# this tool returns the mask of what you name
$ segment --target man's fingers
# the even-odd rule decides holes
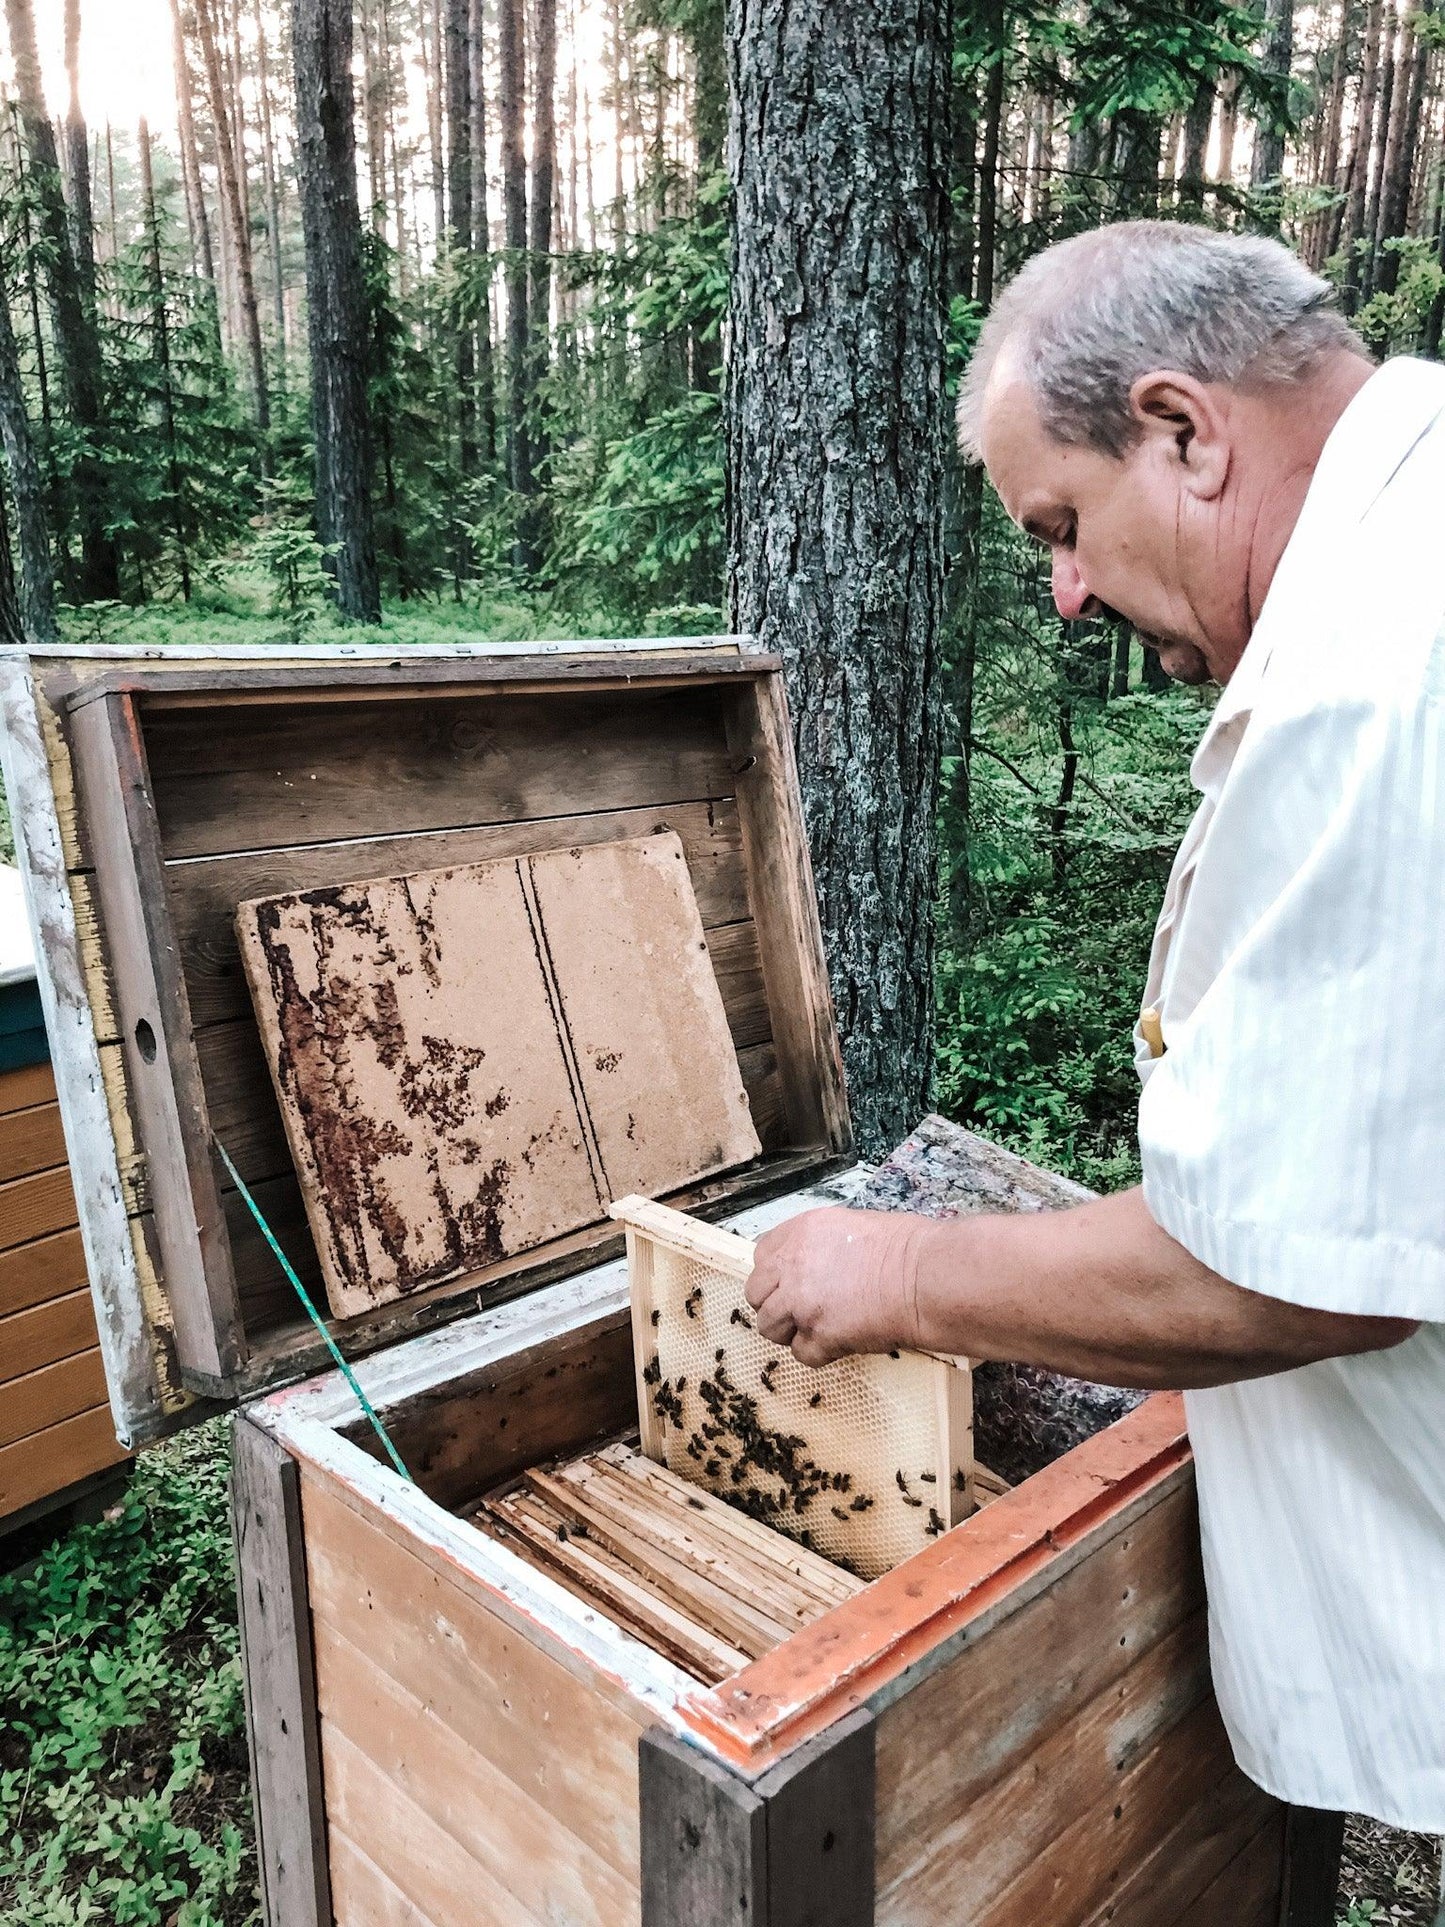
[[[772,1343],[782,1346],[791,1345],[797,1329],[794,1319],[774,1298],[769,1298],[759,1310],[757,1320],[759,1333]]]
[[[750,1306],[756,1310],[761,1307],[767,1298],[774,1292],[781,1281],[781,1264],[764,1253],[755,1263],[745,1287],[745,1295]]]
[[[834,1361],[839,1354],[817,1338],[798,1333],[791,1342],[791,1349],[795,1358],[803,1365],[813,1368],[820,1368]]]

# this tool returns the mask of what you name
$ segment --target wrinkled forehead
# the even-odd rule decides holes
[[[989,376],[980,413],[980,442],[985,468],[1012,519],[1020,523],[1027,521],[1031,504],[1039,498],[1055,496],[1067,477],[1070,449],[1047,433],[1040,418],[1037,400],[1023,367],[1005,351]]]

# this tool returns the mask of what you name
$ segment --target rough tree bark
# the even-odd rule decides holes
[[[258,75],[269,252],[271,256],[273,311],[280,365],[284,369],[287,337],[281,234],[279,174],[276,158],[270,90],[270,69],[267,39],[261,0],[254,0],[254,21],[257,41]]]
[[[485,71],[485,0],[470,0],[469,40],[471,64],[472,229],[474,251],[478,257],[476,313],[476,424],[482,462],[490,469],[496,460],[496,437],[494,361],[491,326],[491,240],[487,166],[487,133]]]
[[[526,406],[529,345],[529,322],[527,260],[527,189],[523,129],[526,90],[523,0],[499,0],[500,108],[505,223],[507,339],[507,462],[511,487],[520,497],[532,496],[534,487]],[[530,569],[536,561],[523,532],[513,551],[517,566]]]
[[[87,306],[93,314],[95,299],[94,223],[88,134],[79,98],[80,0],[66,0],[64,21],[65,55],[68,84],[68,104],[65,128],[73,246]]]
[[[730,340],[728,447],[729,594],[733,627],[784,655],[793,705],[805,806],[857,1132],[866,1154],[898,1141],[925,1106],[930,1079],[942,564],[941,525],[946,417],[943,362],[951,9],[945,0],[730,0],[728,56],[733,97],[728,152],[736,197]]]
[[[373,622],[381,620],[371,487],[371,450],[367,390],[367,313],[363,279],[361,221],[357,193],[352,78],[352,21],[350,0],[293,0],[292,22],[296,93],[297,154],[303,217],[316,457],[317,520],[323,542],[333,547],[337,604],[346,619]]]
[[[1202,214],[1206,188],[1207,151],[1215,104],[1216,84],[1212,75],[1200,80],[1185,120],[1181,157],[1179,190],[1181,205]]]
[[[18,349],[11,322],[7,289],[0,287],[0,438],[5,450],[15,510],[21,563],[17,587],[17,613],[22,639],[37,645],[51,645],[57,640],[54,588],[48,531],[43,503],[44,490],[25,406]]]
[[[237,282],[241,329],[248,357],[253,406],[257,427],[263,439],[270,431],[269,395],[255,284],[249,219],[242,179],[243,153],[240,141],[233,136],[227,86],[223,69],[213,0],[196,0],[195,11],[214,129],[218,169]]]
[[[184,600],[190,602],[192,591],[183,476],[177,443],[174,388],[169,325],[162,262],[161,235],[156,201],[149,127],[144,115],[139,121],[138,140],[154,356],[161,375],[162,428],[166,452],[168,507],[176,544],[178,572]]]
[[[194,93],[180,10],[180,0],[171,0],[172,45],[179,141],[193,264],[210,285],[214,299],[216,274],[209,218],[204,195],[194,121]]]
[[[1387,244],[1402,239],[1408,231],[1414,165],[1420,140],[1421,116],[1430,45],[1424,35],[1417,33],[1415,16],[1407,14],[1402,29],[1400,62],[1401,71],[1384,164],[1377,244],[1376,286],[1384,294],[1394,294],[1398,281],[1400,262],[1399,250]],[[1428,18],[1431,9],[1426,6],[1419,17]]]
[[[1264,42],[1261,57],[1261,67],[1283,90],[1287,91],[1293,54],[1294,0],[1265,0]],[[1283,174],[1286,137],[1289,125],[1287,112],[1265,114],[1257,126],[1251,168],[1251,186],[1257,192],[1281,180]]]
[[[88,448],[75,461],[74,478],[82,551],[81,594],[86,599],[119,599],[120,589],[117,550],[107,530],[104,477],[94,450],[102,438],[104,411],[102,358],[98,336],[85,302],[80,272],[73,249],[52,124],[46,111],[30,0],[5,0],[17,104],[29,154],[31,184],[39,215],[41,248],[64,387],[73,423]]]
[[[526,404],[531,425],[530,456],[535,487],[538,470],[546,463],[547,432],[539,414],[538,393],[548,367],[552,286],[553,210],[556,170],[555,72],[556,60],[556,0],[535,0],[535,68],[533,84],[533,145],[529,214],[529,349]]]
[[[1364,57],[1350,162],[1350,190],[1343,221],[1342,240],[1346,251],[1345,270],[1342,286],[1342,303],[1347,313],[1353,313],[1358,305],[1361,282],[1360,244],[1363,236],[1384,20],[1384,0],[1371,0],[1366,23]]]
[[[448,201],[447,249],[454,258],[453,271],[464,271],[473,246],[473,182],[471,81],[472,67],[469,40],[469,0],[445,0],[444,29],[444,83],[447,139]],[[471,476],[476,470],[474,335],[465,299],[459,294],[452,316],[452,343],[455,384],[459,466],[462,476]]]

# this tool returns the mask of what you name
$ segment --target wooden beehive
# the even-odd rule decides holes
[[[127,1456],[116,1437],[87,1278],[83,1245],[38,990],[32,968],[0,969],[0,1538],[7,1538],[45,1513],[77,1503],[106,1481]]]
[[[740,1169],[681,1186],[669,1202],[725,1219],[744,1238],[813,1203],[850,1159],[850,1138],[778,663],[731,642],[411,652],[369,648],[137,659],[106,651],[0,659],[8,783],[60,1036],[56,1065],[114,1405],[130,1432],[154,1436],[185,1417],[198,1393],[245,1403],[235,1434],[235,1504],[249,1720],[267,1917],[272,1927],[478,1927],[704,1927],[745,1918],[763,1927],[986,1922],[992,1927],[1327,1927],[1327,1883],[1304,1884],[1334,1823],[1284,1811],[1234,1769],[1210,1692],[1192,1472],[1178,1399],[1158,1397],[736,1668],[703,1680],[477,1521],[479,1509],[541,1468],[627,1447],[637,1370],[620,1236],[606,1219],[334,1326],[415,1480],[388,1467],[339,1375],[303,1381],[319,1350],[214,1160],[221,1137],[312,1288],[320,1276],[235,947],[234,910],[247,899],[670,829],[681,838],[762,1155]]]

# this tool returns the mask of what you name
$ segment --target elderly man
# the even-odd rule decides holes
[[[963,447],[985,465],[1011,518],[1046,547],[1061,616],[1121,612],[1177,678],[1224,685],[1191,769],[1203,800],[1174,866],[1156,936],[1139,1032],[1141,1187],[1057,1215],[937,1222],[836,1209],[808,1213],[763,1239],[749,1291],[762,1331],[809,1363],[904,1344],[1037,1365],[1131,1386],[1184,1388],[1197,1462],[1216,1690],[1240,1765],[1260,1786],[1297,1805],[1365,1812],[1404,1827],[1445,1833],[1445,569],[1445,368],[1403,359],[1376,369],[1329,303],[1327,287],[1278,244],[1163,223],[1129,223],[1067,241],[1031,262],[986,322],[959,404]]]

